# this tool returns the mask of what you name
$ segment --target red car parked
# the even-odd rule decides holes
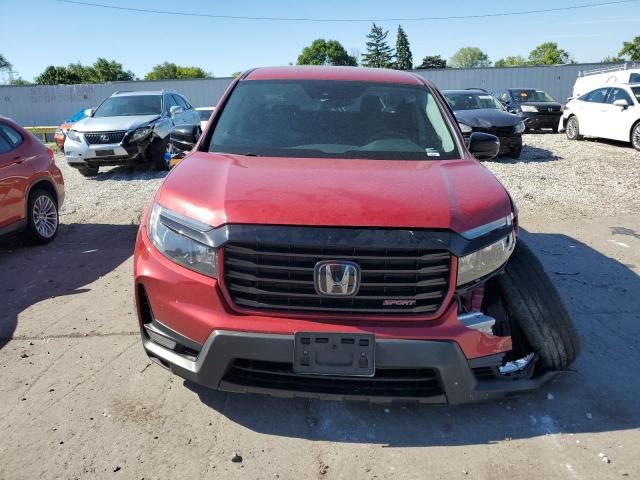
[[[53,151],[45,146],[35,137],[8,118],[0,117],[0,234],[18,231],[23,231],[33,240],[39,243],[46,243],[52,240],[57,233],[59,225],[58,211],[64,201],[64,183],[60,169],[55,165]]]
[[[151,359],[186,379],[215,389],[308,397],[465,403],[534,389],[573,362],[578,352],[578,338],[560,298],[535,256],[517,237],[517,210],[505,188],[476,158],[490,158],[498,153],[498,138],[484,133],[472,133],[467,147],[455,119],[439,91],[422,77],[399,71],[338,67],[288,67],[255,69],[240,76],[227,90],[200,140],[196,127],[176,126],[170,139],[174,147],[193,151],[168,175],[141,223],[135,253],[135,291],[144,348]]]

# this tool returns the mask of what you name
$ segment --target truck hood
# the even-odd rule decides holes
[[[449,229],[460,232],[476,227],[505,216],[511,212],[511,201],[505,189],[489,170],[474,160],[416,161],[251,157],[236,155],[195,152],[184,159],[166,178],[155,198],[162,206],[215,227],[228,223],[362,227],[427,228]]]
[[[139,116],[122,116],[100,117],[87,117],[74,124],[73,130],[84,132],[126,131],[145,125],[159,118],[159,115],[141,115]]]
[[[471,127],[482,128],[515,126],[521,121],[520,117],[516,115],[496,109],[478,109],[476,110],[458,110],[454,112],[457,119]]]

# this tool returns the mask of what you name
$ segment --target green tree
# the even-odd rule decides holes
[[[22,77],[18,76],[17,78],[13,79],[10,81],[10,85],[21,86],[31,85],[32,83],[28,81],[23,79]]]
[[[494,64],[495,67],[507,67],[522,66],[526,66],[528,63],[527,59],[519,55],[514,56],[508,56],[504,58],[497,60]]]
[[[153,67],[151,72],[147,73],[145,80],[179,79],[200,78],[207,78],[212,76],[199,67],[180,66],[170,62],[164,62]]]
[[[388,31],[383,30],[383,28],[373,23],[372,29],[367,36],[368,40],[366,44],[367,49],[367,53],[362,55],[362,64],[367,67],[384,68],[388,68],[393,65],[393,53],[392,48],[388,45],[387,40]]]
[[[632,41],[628,42],[623,42],[623,48],[619,51],[619,56],[627,58],[631,61],[640,61],[640,36],[636,36]]]
[[[67,68],[63,66],[55,66],[51,65],[46,67],[44,71],[34,79],[35,83],[39,85],[71,84],[76,83],[80,83],[75,76],[71,74]]]
[[[491,65],[488,55],[480,49],[476,47],[462,47],[450,58],[450,65],[454,68],[470,68],[487,67]]]
[[[322,65],[345,66],[357,66],[357,59],[349,55],[342,45],[337,40],[331,40],[317,39],[312,42],[310,46],[305,47],[302,52],[298,57],[297,61],[297,65]]]
[[[122,66],[122,64],[115,61],[110,61],[104,58],[100,57],[94,63],[92,67],[92,83],[102,83],[114,81],[128,81],[135,80],[135,76],[133,72],[129,70],[125,71]]]
[[[621,63],[625,61],[625,59],[621,57],[617,56],[608,56],[601,60],[601,63]]]
[[[399,70],[411,70],[413,67],[413,59],[407,35],[400,24],[397,31],[396,48],[396,55],[395,53],[396,61],[394,67]]]
[[[243,72],[239,71],[235,72],[233,72],[231,76],[234,78],[236,78],[240,76]]]
[[[425,56],[422,61],[422,63],[415,68],[422,69],[442,69],[447,68],[447,61],[439,55],[433,56]]]
[[[572,62],[570,55],[567,51],[559,48],[556,42],[546,42],[537,46],[530,52],[528,60],[530,65],[547,65],[566,64]]]
[[[9,71],[10,70],[12,69],[12,64],[8,61],[4,55],[0,54],[0,71],[5,70]]]

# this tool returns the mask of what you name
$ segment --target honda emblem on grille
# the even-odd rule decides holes
[[[101,142],[106,143],[108,143],[110,139],[109,135],[105,134],[101,134],[99,138],[100,138]]]
[[[316,264],[314,270],[314,283],[316,291],[319,295],[326,296],[353,296],[357,294],[360,284],[360,268],[355,262],[341,261],[321,261]]]

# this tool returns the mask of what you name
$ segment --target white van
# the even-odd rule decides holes
[[[614,84],[640,83],[640,68],[628,68],[630,64],[626,63],[625,64],[609,67],[602,68],[581,72],[574,85],[573,90],[572,98],[576,98],[599,87]]]

